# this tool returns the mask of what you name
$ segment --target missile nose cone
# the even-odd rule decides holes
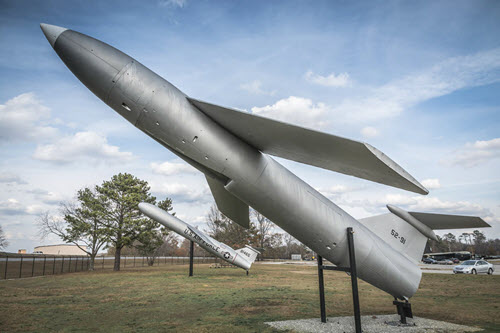
[[[56,41],[60,34],[69,29],[66,28],[60,27],[59,26],[51,25],[43,23],[40,23],[40,26],[44,34],[51,45],[53,48]]]

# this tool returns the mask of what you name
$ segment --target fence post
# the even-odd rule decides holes
[[[77,272],[78,264],[78,256],[76,257],[75,266],[75,272]]]
[[[126,255],[124,258],[124,267],[126,267]]]
[[[7,271],[8,259],[8,255],[6,255],[5,269],[4,274],[4,279],[7,279]]]
[[[62,256],[61,272],[61,274],[64,273],[64,256]]]
[[[135,266],[135,260],[136,258],[134,254],[133,265],[134,268]]]
[[[144,266],[144,256],[142,256],[142,266]]]
[[[46,264],[46,255],[44,255],[44,260],[43,269],[42,276],[46,275],[45,274]]]
[[[20,279],[22,276],[22,268],[23,260],[23,256],[21,256],[20,266],[19,277]]]
[[[53,266],[53,275],[55,275],[55,270],[56,262],[56,258],[54,255]]]
[[[68,272],[71,272],[71,261],[72,257],[70,255],[68,267],[69,268]]]
[[[32,266],[32,278],[34,275],[34,271],[35,261],[36,257],[34,256],[33,255]]]
[[[84,259],[84,257],[80,258],[82,259],[81,262],[81,271],[83,271]]]

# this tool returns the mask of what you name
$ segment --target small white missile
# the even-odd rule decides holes
[[[225,244],[221,243],[179,219],[163,210],[149,203],[140,203],[139,208],[142,213],[180,235],[200,245],[202,248],[220,258],[236,266],[248,271],[255,260],[259,252],[248,245],[241,249],[235,250]]]

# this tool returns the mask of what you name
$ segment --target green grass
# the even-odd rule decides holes
[[[268,321],[319,317],[319,308],[316,266],[264,265],[255,264],[248,278],[241,269],[209,269],[207,265],[195,265],[195,277],[187,278],[187,266],[177,265],[112,272],[90,272],[51,276],[29,279],[0,281],[0,332],[22,331],[43,332],[66,332],[89,331],[122,332],[150,331],[209,332],[273,332],[263,322]],[[437,274],[424,274],[420,289],[412,299],[413,312],[417,316],[486,328],[491,332],[500,326],[500,276],[460,276]],[[353,315],[349,276],[340,272],[326,272],[325,277],[327,316]],[[360,280],[360,301],[363,314],[390,314],[395,312],[391,296]]]

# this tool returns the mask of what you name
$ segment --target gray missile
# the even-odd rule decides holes
[[[236,266],[248,271],[255,260],[259,252],[248,245],[241,249],[235,250],[225,244],[221,243],[165,211],[149,203],[140,203],[139,208],[142,213],[180,235],[198,244],[207,251],[224,260]]]
[[[389,213],[358,221],[269,156],[272,155],[426,195],[427,190],[405,170],[379,150],[368,144],[223,107],[191,98],[131,57],[105,43],[72,30],[41,23],[41,28],[57,54],[78,79],[98,97],[135,126],[205,175],[219,210],[235,222],[245,227],[249,226],[249,205],[268,218],[318,254],[339,266],[349,267],[346,228],[353,227],[358,277],[399,299],[408,299],[417,291],[422,273],[418,266],[428,237],[433,235],[422,224],[432,229],[488,227],[482,219],[449,215],[409,212],[411,219],[399,209],[391,209],[398,214]]]

